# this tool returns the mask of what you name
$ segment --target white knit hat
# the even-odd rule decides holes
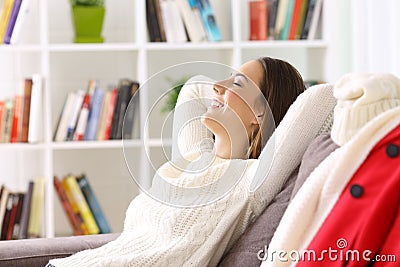
[[[378,73],[374,74],[368,73],[352,73],[344,76],[334,85],[334,97],[338,100],[334,110],[334,120],[331,132],[332,140],[339,145],[342,146],[369,121],[378,115],[390,109],[400,105],[400,79],[392,74],[384,73]]]

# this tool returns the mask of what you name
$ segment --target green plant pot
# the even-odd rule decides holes
[[[73,19],[75,31],[75,43],[100,43],[104,42],[104,38],[101,35],[103,24],[105,12],[105,7],[81,6],[73,6],[72,9],[73,15]]]

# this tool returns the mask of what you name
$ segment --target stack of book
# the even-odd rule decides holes
[[[139,82],[124,78],[119,81],[118,86],[106,91],[105,91],[98,86],[98,82],[90,79],[87,91],[81,90],[72,91],[68,94],[62,111],[60,115],[54,138],[55,141],[70,141],[93,140],[130,139],[137,134],[134,130],[134,121],[138,122],[139,101],[138,96],[133,97],[138,90],[139,86]]]
[[[152,42],[184,42],[189,41],[193,42],[212,41],[221,41],[222,37],[214,15],[213,9],[208,0],[146,0],[147,25],[151,43]]]
[[[74,235],[81,235],[105,233],[110,233],[111,231],[110,227],[86,175],[85,174],[77,176],[73,175],[67,175],[61,180],[54,176],[54,186],[63,208],[67,216],[73,230]]]
[[[30,78],[25,79],[23,84],[18,89],[16,95],[10,98],[0,100],[0,143],[8,143],[25,142],[34,143],[39,142],[41,138],[42,120],[42,100],[43,96],[42,89],[42,81],[40,75],[35,74]]]
[[[29,182],[27,192],[13,192],[4,185],[0,185],[0,218],[1,240],[36,238],[41,236],[41,232],[44,207],[44,197],[45,183],[44,178],[40,177]]]
[[[249,0],[249,11],[250,29],[249,40],[311,40],[316,39],[318,26],[321,20],[320,15],[322,8],[323,0]]]
[[[13,44],[17,43],[22,26],[24,20],[29,9],[30,0],[5,0],[3,4],[0,4],[0,43],[9,44]]]

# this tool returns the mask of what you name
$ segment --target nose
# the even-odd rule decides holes
[[[214,93],[218,95],[220,95],[224,94],[226,90],[225,86],[221,85],[223,84],[215,83],[213,86]]]

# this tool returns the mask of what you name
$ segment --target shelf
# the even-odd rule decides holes
[[[50,52],[76,52],[74,51],[81,52],[93,52],[100,51],[98,52],[109,51],[113,51],[111,52],[120,51],[137,51],[138,49],[138,45],[134,43],[110,43],[88,44],[69,44],[65,43],[67,44],[53,44],[49,45],[49,48]]]
[[[0,151],[3,150],[9,150],[7,149],[16,150],[40,150],[44,148],[44,144],[42,143],[38,144],[22,143],[0,143]]]
[[[243,48],[253,48],[257,49],[261,48],[265,49],[266,48],[327,48],[328,45],[326,41],[322,40],[269,40],[265,41],[244,41],[239,43],[239,46]]]
[[[0,52],[40,52],[42,51],[42,47],[38,44],[26,45],[6,45],[2,44],[1,46],[0,44]]]
[[[54,150],[67,150],[88,149],[109,149],[122,148],[122,146],[135,147],[140,148],[144,146],[144,141],[139,140],[135,139],[136,140],[124,140],[126,141],[118,140],[96,141],[81,141],[53,142],[51,146]],[[172,142],[170,139],[165,140],[155,139],[148,139],[147,146],[152,147],[156,147],[162,145],[171,146]]]
[[[177,50],[198,50],[219,49],[231,49],[235,46],[233,42],[202,42],[194,43],[192,42],[178,43],[156,42],[152,43],[147,43],[146,45],[146,49],[150,51],[156,51]]]

